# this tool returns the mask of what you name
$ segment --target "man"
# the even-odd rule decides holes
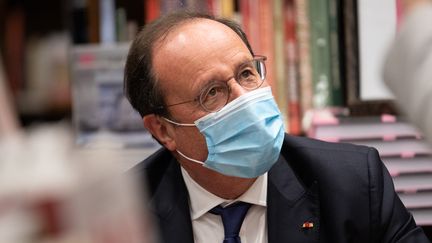
[[[284,134],[280,113],[273,99],[269,85],[265,80],[265,57],[255,56],[243,32],[235,23],[200,14],[186,13],[175,13],[163,17],[148,25],[139,33],[130,50],[125,68],[125,91],[132,105],[141,114],[145,126],[164,147],[136,167],[136,171],[143,176],[151,198],[149,203],[160,230],[162,242],[241,242],[310,242],[429,242],[400,201],[394,190],[391,178],[385,169],[375,149],[344,144],[332,144]]]

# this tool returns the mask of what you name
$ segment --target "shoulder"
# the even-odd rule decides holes
[[[283,155],[290,157],[294,156],[299,158],[312,160],[318,163],[324,162],[331,163],[358,163],[358,160],[365,161],[371,153],[377,156],[376,149],[370,147],[345,143],[341,143],[327,142],[309,138],[286,135],[283,145],[282,150]]]
[[[309,180],[317,180],[330,187],[337,187],[342,185],[345,187],[353,186],[354,187],[363,186],[366,188],[370,187],[370,183],[376,183],[376,178],[382,176],[384,167],[377,151],[375,148],[344,143],[332,143],[301,137],[297,137],[286,135],[282,150],[282,155],[301,178],[310,178]]]
[[[144,182],[145,186],[151,195],[155,191],[159,184],[169,167],[173,164],[174,160],[175,160],[170,151],[162,147],[147,158],[138,164],[129,171],[134,174],[138,177],[140,181]]]

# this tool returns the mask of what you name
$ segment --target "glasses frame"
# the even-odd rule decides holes
[[[228,91],[227,100],[226,98],[225,104],[216,110],[212,110],[208,109],[202,104],[202,99],[201,101],[204,91],[205,90],[201,90],[200,94],[196,97],[194,99],[171,104],[158,107],[157,109],[162,109],[174,106],[185,104],[187,103],[198,102],[203,109],[208,112],[216,112],[223,108],[228,102],[231,93],[231,89],[226,82],[220,81],[216,82],[221,84],[221,86],[226,86]],[[250,61],[259,61],[259,62],[263,67],[264,65],[264,73],[262,74],[257,70],[258,73],[262,82],[256,87],[252,89],[249,89],[245,87],[244,88],[248,90],[253,90],[257,89],[262,86],[266,77],[266,67],[265,62],[267,59],[267,57],[262,55],[254,55],[253,59]],[[241,84],[235,79],[237,83],[241,86]]]

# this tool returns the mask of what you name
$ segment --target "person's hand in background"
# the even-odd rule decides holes
[[[430,24],[432,21],[432,1],[428,0],[401,0],[404,17],[400,28],[393,43],[390,47],[383,70],[384,80],[395,96],[395,101],[402,111],[414,124],[418,126],[425,137],[432,142],[432,58],[432,28]]]

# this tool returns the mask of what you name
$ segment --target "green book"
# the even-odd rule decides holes
[[[339,46],[340,48],[339,29],[339,12],[340,0],[329,0],[329,27],[330,49],[330,54],[331,76],[332,106],[343,106],[343,90],[341,78],[341,70],[340,53]]]
[[[331,106],[333,105],[331,66],[330,36],[329,31],[330,27],[329,14],[329,0],[309,0],[310,35],[310,39],[311,43],[310,48],[312,69],[313,91],[313,104],[314,108],[321,108]]]

